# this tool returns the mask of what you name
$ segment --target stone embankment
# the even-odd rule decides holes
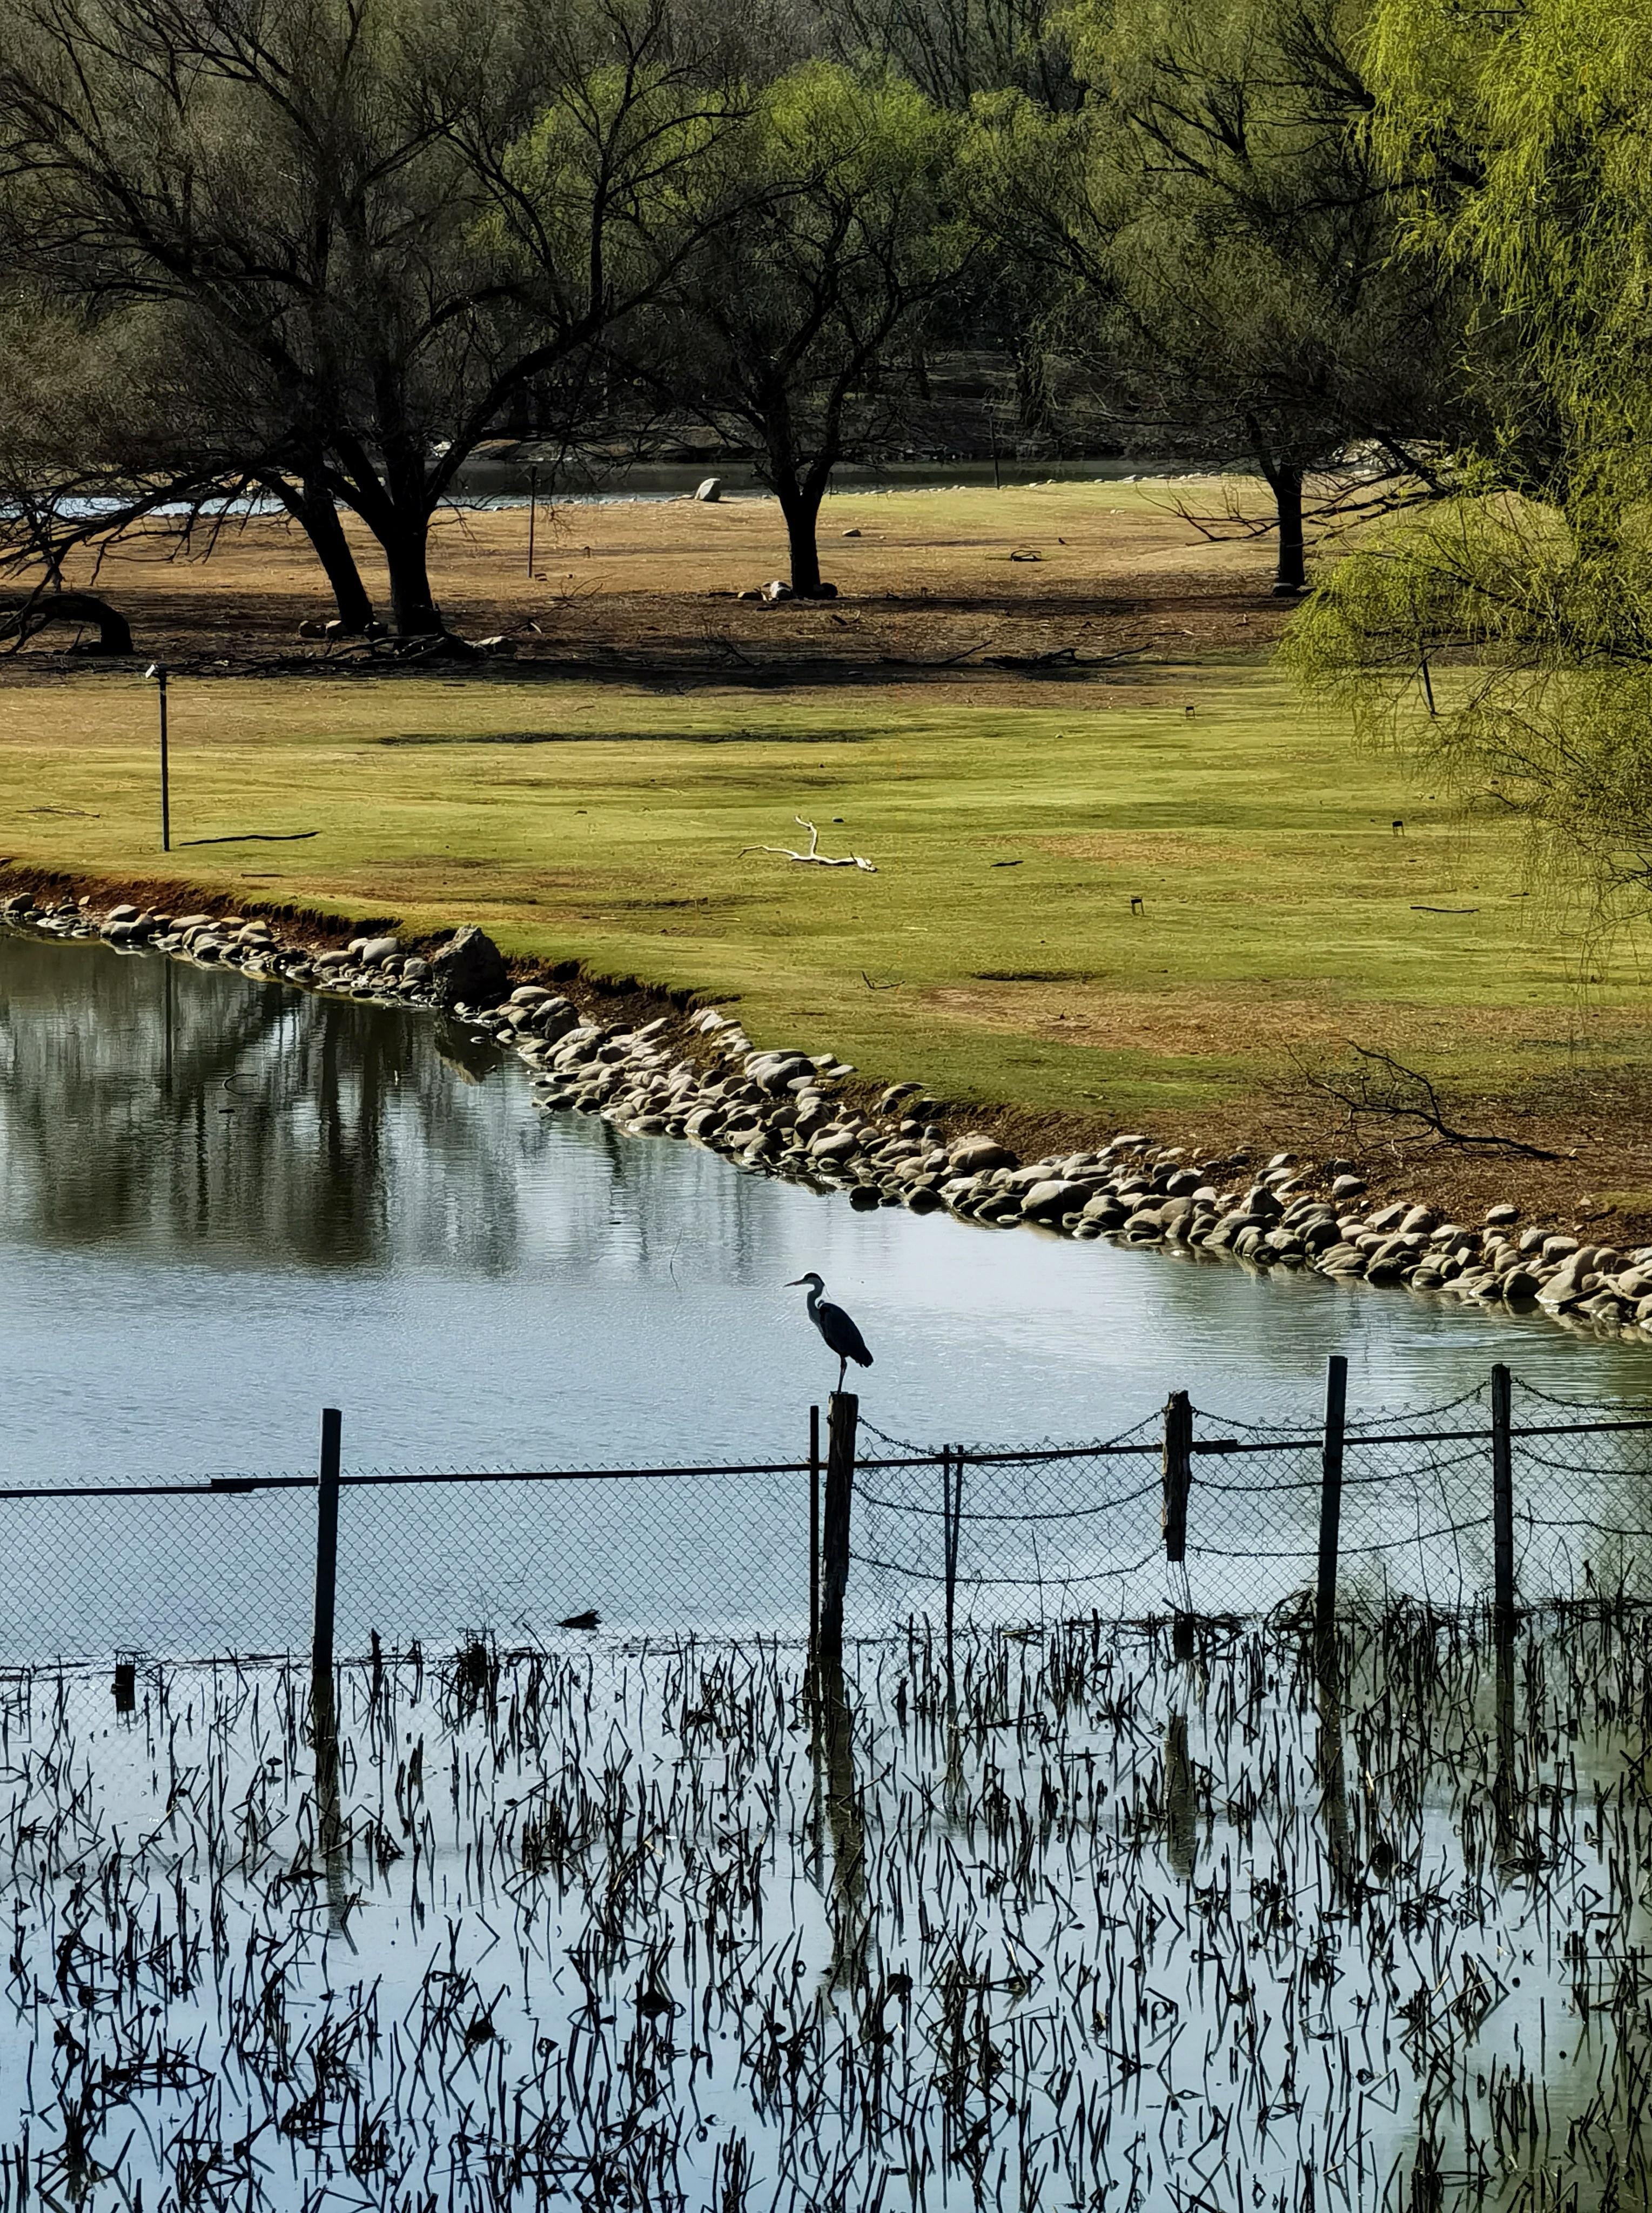
[[[1138,1132],[1117,1135],[1100,1149],[1023,1162],[991,1135],[954,1129],[955,1115],[911,1082],[869,1088],[832,1054],[758,1048],[735,1021],[712,1009],[661,1014],[639,1024],[607,1021],[545,983],[515,982],[491,941],[469,926],[427,954],[410,952],[392,935],[326,947],[281,938],[265,919],[203,913],[181,916],[18,894],[0,902],[0,919],[20,928],[142,948],[363,1001],[437,1009],[474,1036],[514,1051],[530,1070],[538,1108],[599,1114],[631,1135],[686,1137],[722,1152],[746,1169],[843,1190],[856,1209],[899,1206],[1000,1228],[1029,1225],[1071,1237],[1228,1256],[1255,1269],[1312,1270],[1332,1279],[1438,1293],[1472,1304],[1535,1309],[1578,1326],[1642,1339],[1652,1332],[1652,1246],[1623,1252],[1521,1222],[1514,1203],[1494,1204],[1478,1224],[1444,1220],[1426,1204],[1392,1200],[1372,1208],[1351,1162],[1278,1154],[1258,1167],[1245,1151],[1201,1159]]]

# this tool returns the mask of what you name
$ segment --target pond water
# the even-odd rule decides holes
[[[1435,1403],[1480,1380],[1493,1360],[1565,1395],[1652,1396],[1652,1355],[1624,1343],[1574,1339],[1545,1321],[1228,1266],[879,1210],[749,1174],[685,1142],[625,1137],[600,1119],[536,1113],[521,1064],[408,1012],[322,997],[171,961],[0,932],[0,1263],[9,1288],[0,1478],[10,1482],[308,1466],[320,1404],[345,1408],[349,1458],[408,1466],[479,1460],[551,1466],[795,1454],[835,1371],[786,1280],[813,1266],[858,1320],[876,1360],[859,1381],[866,1414],[902,1436],[1005,1441],[1110,1434],[1152,1411],[1173,1386],[1233,1416],[1312,1417],[1329,1352],[1348,1355],[1354,1407]]]
[[[1289,1638],[1216,1631],[1179,1662],[1165,1637],[1098,1637],[1081,1624],[1040,1643],[966,1645],[953,1673],[920,1645],[862,1652],[812,1741],[797,1656],[760,1651],[542,1655],[469,1674],[409,1664],[345,1674],[334,1759],[311,1746],[305,1670],[142,1670],[131,1716],[112,1716],[107,1681],[49,1675],[0,1680],[9,1954],[16,2002],[0,2016],[0,2204],[314,2213],[320,2208],[671,2208],[686,2213],[958,2213],[988,2206],[1143,2213],[1295,2213],[1328,2208],[1626,2213],[1652,2192],[1646,1763],[1647,1622],[1572,1619],[1525,1633],[1506,1663],[1421,1621],[1343,1651],[1315,1680]]]
[[[802,1458],[810,1401],[823,1402],[836,1375],[788,1280],[813,1267],[861,1324],[876,1364],[857,1379],[863,1418],[900,1439],[1004,1442],[1111,1436],[1154,1412],[1173,1387],[1224,1419],[1314,1419],[1329,1353],[1348,1356],[1351,1411],[1438,1404],[1480,1383],[1497,1359],[1534,1385],[1576,1399],[1652,1397],[1648,1353],[1619,1341],[1576,1339],[1546,1322],[1297,1277],[878,1210],[748,1174],[691,1143],[625,1137],[600,1119],[540,1114],[521,1064],[416,1013],[325,998],[167,960],[0,931],[0,1263],[6,1287],[0,1485],[155,1482],[203,1473],[314,1470],[320,1408],[343,1409],[346,1466],[403,1469],[577,1468]],[[499,1584],[497,1513],[464,1532],[418,1492],[422,1552],[442,1587],[442,1616],[511,1618],[529,1568],[515,1537],[520,1588]],[[148,1521],[149,1564],[125,1642],[162,1642],[187,1590],[201,1589],[163,1515]],[[563,1612],[614,1600],[610,1531],[567,1501],[560,1519]],[[753,1497],[716,1534],[718,1547],[741,1546],[748,1588],[797,1570],[795,1512],[774,1535],[770,1506]],[[682,1545],[706,1545],[705,1514],[659,1486],[649,1526],[650,1589],[681,1592]],[[40,1577],[82,1543],[123,1558],[130,1538],[112,1527],[27,1530],[11,1511],[14,1572]],[[296,1491],[259,1527],[259,1575],[301,1590],[312,1508]],[[198,1634],[233,1638],[293,1630],[288,1607],[248,1622],[229,1604],[198,1613]],[[73,1638],[46,1649],[108,1648],[108,1610],[90,1577]],[[247,1548],[206,1530],[192,1506],[192,1551]],[[520,1533],[545,1517],[524,1496],[508,1518]],[[385,1557],[406,1545],[406,1520],[383,1527]]]
[[[768,497],[752,462],[738,459],[721,463],[638,463],[601,472],[572,460],[558,467],[554,449],[525,446],[507,451],[487,450],[470,457],[457,475],[454,495],[463,504],[524,505],[532,491],[546,504],[611,501],[655,502],[690,497],[708,477],[716,476],[728,497]],[[836,492],[1024,485],[1052,482],[1117,481],[1178,474],[1186,463],[1119,454],[1058,460],[977,460],[937,458],[896,460],[878,466],[843,465],[832,471],[832,487]],[[545,455],[535,465],[536,449]]]

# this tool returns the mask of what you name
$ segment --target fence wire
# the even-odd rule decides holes
[[[1325,1432],[1318,1424],[1260,1422],[1195,1409],[1184,1562],[1166,1558],[1161,1426],[1157,1417],[1094,1446],[1046,1447],[1016,1454],[960,1446],[944,1456],[955,1471],[955,1563],[949,1599],[954,1625],[1013,1629],[1093,1612],[1127,1618],[1168,1609],[1247,1617],[1292,1604],[1312,1590],[1318,1564]],[[1493,1451],[1489,1387],[1422,1410],[1350,1417],[1344,1433],[1337,1570],[1339,1601],[1373,1610],[1405,1597],[1443,1611],[1475,1611],[1494,1596]],[[1652,1603],[1652,1416],[1641,1403],[1564,1402],[1515,1384],[1512,1441],[1516,1594],[1528,1606],[1607,1598]],[[949,1603],[943,1454],[931,1466],[875,1493],[857,1484],[854,1550],[858,1617],[873,1634],[917,1616],[939,1625]]]
[[[845,1625],[850,1637],[881,1637],[915,1622],[1019,1631],[1083,1615],[1125,1619],[1174,1609],[1242,1618],[1291,1605],[1314,1585],[1319,1550],[1324,1435],[1313,1424],[1243,1420],[1193,1409],[1184,1559],[1166,1558],[1165,1417],[1157,1412],[1103,1439],[1004,1447],[921,1443],[860,1423]],[[809,1631],[811,1514],[820,1474],[804,1458],[730,1468],[347,1472],[340,1493],[335,1640],[338,1652],[452,1647],[478,1634],[520,1647],[597,1626],[624,1637],[802,1638]],[[313,1475],[0,1493],[0,1661],[21,1663],[125,1653],[190,1657],[303,1651],[314,1621],[317,1497]],[[1419,1412],[1350,1416],[1344,1442],[1338,1576],[1341,1602],[1371,1608],[1405,1597],[1447,1612],[1481,1608],[1494,1593],[1492,1393],[1484,1389]],[[1564,1401],[1515,1383],[1511,1431],[1515,1588],[1521,1605],[1620,1599],[1652,1604],[1652,1413],[1644,1405]]]

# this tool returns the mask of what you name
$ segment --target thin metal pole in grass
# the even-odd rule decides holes
[[[1347,1358],[1334,1355],[1328,1361],[1320,1495],[1315,1615],[1316,1637],[1323,1651],[1334,1637],[1338,1557],[1340,1507],[1344,1466],[1347,1375]]]
[[[157,661],[149,665],[146,673],[147,678],[157,685],[159,709],[159,768],[162,852],[170,851],[169,765],[168,681],[169,671],[164,662]]]

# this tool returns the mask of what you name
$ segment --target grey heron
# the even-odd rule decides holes
[[[873,1358],[853,1319],[840,1307],[823,1301],[824,1281],[817,1272],[811,1271],[787,1286],[790,1288],[809,1286],[807,1304],[808,1314],[830,1350],[838,1356],[840,1365],[838,1391],[842,1391],[848,1361],[852,1359],[863,1367],[873,1365]]]

